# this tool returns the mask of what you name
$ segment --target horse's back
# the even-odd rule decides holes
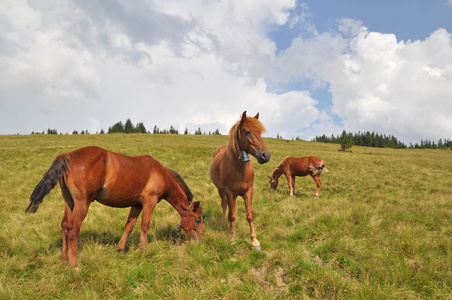
[[[324,161],[314,156],[308,156],[304,157],[288,157],[288,162],[289,160],[291,170],[293,175],[300,176],[305,176],[311,173],[309,169],[311,165],[318,167],[325,163],[324,162]]]
[[[310,156],[306,158],[310,159],[309,160],[310,164],[312,164],[318,167],[323,166],[321,165],[325,165],[325,162],[321,159],[317,157],[313,156]]]
[[[130,206],[135,202],[139,202],[143,196],[153,193],[162,193],[167,187],[167,183],[168,174],[162,164],[155,159],[149,156],[128,156],[112,152],[108,152],[107,166],[104,183],[101,191],[95,199],[102,203],[111,206],[123,207]]]
[[[225,145],[219,147],[214,151],[213,155],[213,159],[219,155],[220,155],[220,156],[224,154],[225,151],[227,146]]]
[[[309,166],[312,162],[312,157],[288,157],[287,160],[288,164],[290,167],[290,171],[292,175],[299,176],[305,176],[309,174]]]
[[[88,182],[92,185],[101,185],[106,171],[108,151],[98,147],[91,146],[87,147],[81,148],[71,152],[59,155],[59,157],[63,156],[69,159],[70,169],[67,182],[78,185]]]
[[[225,154],[226,146],[222,146],[220,147],[219,147],[214,151],[213,158],[210,170],[210,176],[212,181],[218,189],[221,185],[221,166],[223,158]]]
[[[102,148],[90,146],[90,147],[81,148],[72,152],[64,154],[69,158],[71,169],[65,184],[72,193],[77,194],[93,195],[94,199],[106,205],[123,207],[131,205],[134,198],[139,199],[146,190],[159,190],[163,189],[165,173],[163,166],[156,160],[149,156],[129,156],[106,150]],[[150,186],[150,181],[152,181],[152,186]]]

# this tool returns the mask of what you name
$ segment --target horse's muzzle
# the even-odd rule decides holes
[[[255,156],[258,161],[259,164],[263,164],[268,162],[269,161],[271,157],[271,153],[267,150],[268,151],[256,150],[255,152]]]
[[[195,232],[191,234],[189,234],[189,238],[197,242],[201,242],[204,236],[204,234],[200,234]]]

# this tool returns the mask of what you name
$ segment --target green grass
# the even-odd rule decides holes
[[[114,135],[64,135],[0,136],[0,299],[52,298],[79,299],[134,299],[138,298],[191,299],[452,299],[452,177],[452,153],[443,150],[381,149],[354,147],[352,153],[338,151],[338,145],[274,139],[264,139],[273,156],[269,163],[260,166],[253,158],[255,169],[254,197],[253,202],[256,231],[262,246],[262,252],[252,251],[243,200],[238,197],[238,214],[235,243],[230,243],[228,226],[222,226],[220,199],[209,177],[209,170],[214,148],[227,143],[227,136],[206,136],[118,134]],[[188,242],[184,234],[178,235],[175,228],[180,216],[165,200],[157,206],[153,215],[146,249],[138,249],[139,223],[133,231],[127,244],[128,250],[124,255],[117,253],[116,247],[124,228],[128,210],[105,207],[95,202],[91,206],[79,236],[79,268],[73,269],[60,264],[61,240],[60,224],[63,213],[63,202],[59,188],[55,188],[45,199],[36,214],[24,214],[31,192],[58,153],[70,151],[88,145],[95,145],[128,155],[149,154],[181,174],[204,209],[205,239],[200,243]],[[315,155],[325,160],[330,173],[322,175],[323,184],[319,199],[314,199],[315,183],[310,177],[296,178],[298,197],[290,197],[286,181],[282,177],[277,192],[270,192],[267,176],[281,160],[287,155],[296,156]]]

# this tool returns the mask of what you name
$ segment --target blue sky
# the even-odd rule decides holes
[[[423,139],[452,138],[452,0],[422,1],[337,1],[317,0],[203,1],[199,0],[107,1],[3,0],[0,6],[0,134],[23,134],[55,128],[62,133],[85,130],[95,133],[129,117],[134,123],[143,122],[149,131],[156,125],[161,128],[177,127],[181,133],[187,128],[192,134],[198,127],[207,132],[219,129],[224,135],[245,109],[252,115],[260,111],[261,120],[267,128],[266,136],[275,137],[312,139],[315,135],[370,131],[394,135],[406,143],[416,143]]]
[[[350,18],[363,21],[364,25],[371,31],[395,34],[399,40],[414,40],[423,39],[427,37],[438,28],[448,28],[452,25],[451,10],[451,3],[447,1],[403,0],[399,0],[393,1],[389,0],[367,1],[352,0],[336,1],[315,0],[313,1],[305,1],[309,7],[312,17],[312,21],[321,32],[335,28],[335,21],[344,18]]]

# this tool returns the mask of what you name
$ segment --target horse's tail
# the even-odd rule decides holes
[[[30,197],[30,202],[29,206],[25,210],[26,213],[35,213],[43,199],[56,185],[61,179],[69,173],[70,159],[66,156],[60,154],[53,162],[50,167],[43,176],[41,180],[36,186],[33,191]]]
[[[322,159],[319,166],[314,166],[316,165],[312,164],[309,166],[309,169],[314,177],[315,176],[318,175],[319,177],[324,170],[327,173],[329,173],[328,169],[326,168],[326,164]]]

